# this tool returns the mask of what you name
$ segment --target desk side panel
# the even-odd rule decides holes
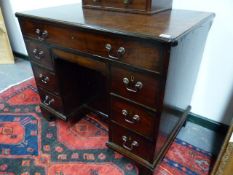
[[[192,97],[197,78],[201,62],[207,36],[212,23],[212,21],[208,21],[186,35],[183,36],[178,42],[178,46],[171,47],[170,52],[170,61],[168,71],[164,100],[164,104],[177,107],[184,109],[190,104]]]

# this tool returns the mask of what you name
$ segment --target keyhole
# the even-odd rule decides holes
[[[130,79],[132,83],[134,80],[134,76],[131,75]]]

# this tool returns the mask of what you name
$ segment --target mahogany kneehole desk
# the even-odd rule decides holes
[[[40,97],[42,102],[40,106],[44,117],[54,117],[66,120],[83,116],[78,114],[82,111],[91,111],[99,114],[100,118],[106,121],[109,126],[109,136],[108,147],[124,155],[134,161],[139,168],[140,174],[151,174],[156,165],[163,157],[169,146],[186,120],[187,113],[190,109],[189,105],[193,90],[207,35],[214,17],[212,13],[199,12],[180,10],[169,10],[152,15],[145,15],[113,12],[88,9],[82,9],[81,5],[75,4],[17,13],[19,21],[33,70]],[[177,110],[174,106],[179,108],[187,110]]]

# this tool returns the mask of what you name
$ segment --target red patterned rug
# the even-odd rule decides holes
[[[64,122],[60,120],[53,122],[46,121],[41,115],[39,105],[40,101],[35,84],[34,78],[18,85],[12,87],[0,94],[0,175],[92,175],[134,175],[138,174],[137,168],[127,159],[121,155],[107,148],[104,143],[108,140],[108,131],[104,124],[95,119],[95,116],[89,115],[77,123]],[[208,175],[211,159],[211,154],[180,140],[176,139],[163,160],[155,171],[154,175]]]

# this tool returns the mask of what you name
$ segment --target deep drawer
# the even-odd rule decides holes
[[[49,69],[53,70],[53,62],[50,56],[49,50],[48,49],[45,45],[35,42],[27,40],[25,40],[25,42],[30,59],[35,62],[39,64],[48,68]]]
[[[116,9],[129,10],[131,9],[136,10],[140,10],[145,11],[146,9],[146,0],[83,0],[83,4],[84,8],[86,6],[98,7],[105,8],[112,8]]]
[[[143,108],[139,106],[128,102],[122,99],[112,96],[111,97],[111,120],[112,120],[118,123],[118,124],[138,133],[150,139],[153,139],[155,133],[157,127],[158,129],[159,121],[159,116],[156,115],[156,113],[150,111]]]
[[[110,135],[111,140],[110,141],[118,145],[126,150],[131,152],[136,155],[141,157],[146,160],[150,162],[154,161],[153,160],[154,147],[155,147],[153,143],[138,135],[118,125],[113,122],[111,122],[110,127],[110,131],[113,131],[109,133]]]
[[[59,94],[59,88],[57,78],[55,74],[55,73],[52,72],[35,65],[36,64],[32,64],[32,68],[34,73],[34,75],[37,85],[41,86],[46,89],[54,93]]]
[[[102,32],[95,32],[91,30],[77,28],[75,29],[71,27],[64,26],[46,23],[38,22],[30,20],[22,20],[21,18],[20,22],[23,34],[23,35],[54,44],[67,48],[78,49],[76,50],[94,55],[103,57],[128,64],[158,72],[162,72],[161,67],[162,55],[161,57],[162,48],[159,44],[151,41],[139,39],[130,38],[117,35],[113,34],[109,34]],[[39,30],[43,33],[48,33],[45,35],[35,33]]]
[[[160,101],[160,93],[161,85],[160,81],[156,77],[149,75],[144,75],[140,73],[134,71],[130,71],[120,67],[112,66],[111,71],[112,80],[111,81],[111,92],[112,92],[135,101],[151,107],[155,109],[158,105]]]
[[[41,100],[42,103],[47,106],[54,109],[55,110],[63,113],[64,111],[63,107],[63,103],[61,97],[54,95],[41,88],[38,88],[39,93]]]

